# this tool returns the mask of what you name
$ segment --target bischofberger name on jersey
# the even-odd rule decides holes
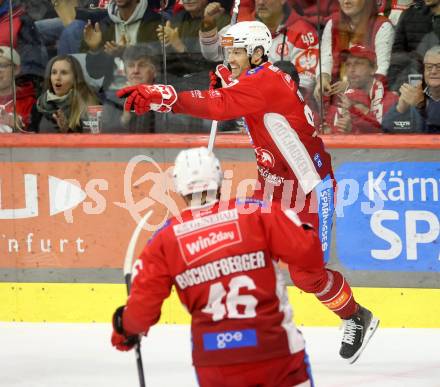
[[[238,212],[236,208],[231,210],[223,211],[207,216],[202,217],[195,219],[179,224],[173,226],[174,234],[177,236],[183,235],[197,230],[217,224],[234,220],[238,220]]]
[[[266,265],[264,253],[262,250],[254,252],[222,258],[194,268],[189,269],[176,276],[175,279],[180,289],[183,289],[217,279],[221,277],[236,273],[250,271],[265,267]]]

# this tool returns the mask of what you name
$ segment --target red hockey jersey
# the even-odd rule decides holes
[[[200,207],[183,210],[181,223],[175,218],[170,219],[148,244],[135,264],[137,271],[123,317],[123,328],[131,334],[145,332],[159,320],[162,303],[169,295],[173,284],[181,301],[192,316],[193,362],[195,366],[215,366],[260,361],[296,353],[304,349],[304,340],[292,321],[293,314],[288,299],[283,275],[280,271],[274,257],[292,265],[300,270],[311,272],[322,265],[322,254],[319,238],[314,231],[302,226],[296,214],[290,209],[283,211],[278,203],[272,203],[271,208],[256,199],[249,199],[238,205],[234,201],[213,203]]]
[[[325,150],[322,140],[318,136],[314,127],[312,110],[305,104],[301,94],[292,78],[268,62],[243,74],[228,87],[219,89],[202,91],[196,90],[179,93],[177,102],[173,107],[174,113],[183,113],[206,119],[228,120],[243,116],[246,121],[256,154],[258,170],[261,182],[268,183],[274,187],[273,198],[281,200],[284,187],[287,195],[294,196],[298,185],[304,194],[308,194],[323,178],[332,173],[330,156]]]

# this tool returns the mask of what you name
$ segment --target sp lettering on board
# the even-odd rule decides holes
[[[359,162],[343,164],[337,171],[338,190],[336,210],[336,222],[337,254],[342,264],[353,270],[371,270],[413,272],[440,272],[440,266],[440,198],[440,162],[407,162],[377,163]]]

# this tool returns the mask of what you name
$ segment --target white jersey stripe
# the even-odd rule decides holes
[[[314,164],[304,145],[299,138],[297,133],[290,125],[285,117],[277,113],[266,113],[264,116],[264,124],[277,147],[296,176],[301,187],[305,194],[311,192],[321,180],[320,176],[317,172]]]

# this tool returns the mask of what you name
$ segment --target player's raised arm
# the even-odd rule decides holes
[[[238,23],[229,28],[222,40],[222,44],[227,54],[228,67],[224,66],[217,67],[216,76],[221,80],[222,88],[218,89],[184,91],[177,94],[171,85],[140,85],[122,89],[117,92],[119,98],[126,98],[124,109],[128,111],[135,111],[138,115],[143,114],[151,110],[164,113],[172,111],[176,113],[187,114],[200,118],[218,120],[228,120],[263,112],[267,109],[267,100],[274,97],[262,93],[261,84],[270,81],[258,72],[272,65],[268,60],[268,55],[272,40],[269,29],[262,23],[258,21]]]

